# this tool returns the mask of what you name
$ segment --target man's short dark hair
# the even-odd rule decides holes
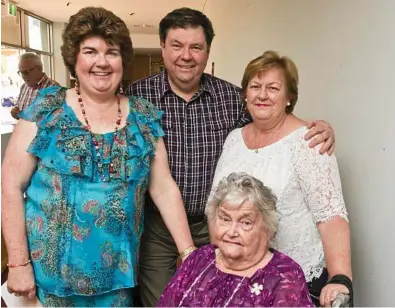
[[[215,34],[213,28],[212,24],[208,17],[201,12],[193,9],[184,7],[182,8],[176,9],[166,15],[160,22],[159,29],[160,41],[165,42],[169,29],[183,28],[184,29],[191,28],[195,28],[201,26],[203,29],[208,47],[210,47]]]

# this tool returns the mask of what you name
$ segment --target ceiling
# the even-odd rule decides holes
[[[67,22],[70,16],[74,14],[80,9],[87,6],[101,6],[113,12],[125,21],[131,33],[152,34],[158,34],[158,25],[160,21],[166,14],[174,9],[182,7],[188,7],[202,11],[207,0],[111,0],[76,0],[72,1],[62,0],[16,0],[16,5],[37,15],[54,22]]]

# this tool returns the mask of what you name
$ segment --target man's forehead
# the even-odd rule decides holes
[[[178,41],[184,43],[202,43],[206,42],[205,36],[202,26],[197,26],[199,27],[177,28],[169,29],[168,33],[167,34],[167,39],[171,41]]]

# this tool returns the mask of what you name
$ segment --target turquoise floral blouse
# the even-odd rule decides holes
[[[130,108],[126,126],[118,131],[118,141],[113,143],[113,133],[95,135],[96,139],[103,144],[102,156],[103,172],[108,182],[102,182],[97,166],[96,154],[91,135],[84,127],[65,100],[66,88],[50,87],[40,91],[36,99],[21,115],[24,120],[36,122],[38,129],[37,134],[27,150],[37,158],[37,167],[26,190],[26,224],[29,248],[37,285],[47,292],[58,296],[99,294],[118,289],[136,286],[136,273],[139,245],[143,224],[143,214],[144,196],[147,191],[151,160],[155,153],[155,142],[164,135],[160,123],[162,113],[146,100],[134,97],[129,100]],[[110,177],[109,166],[112,161],[114,170]]]

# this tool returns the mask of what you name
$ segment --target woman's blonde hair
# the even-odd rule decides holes
[[[251,79],[262,72],[265,72],[273,68],[278,68],[282,70],[285,78],[286,84],[286,88],[289,99],[290,105],[286,107],[286,114],[292,113],[296,104],[298,97],[298,85],[299,81],[298,72],[297,68],[294,62],[289,58],[284,56],[280,56],[278,52],[272,51],[266,51],[260,56],[254,59],[249,63],[245,69],[241,84],[242,86],[242,93],[245,98],[246,94],[247,88]]]

